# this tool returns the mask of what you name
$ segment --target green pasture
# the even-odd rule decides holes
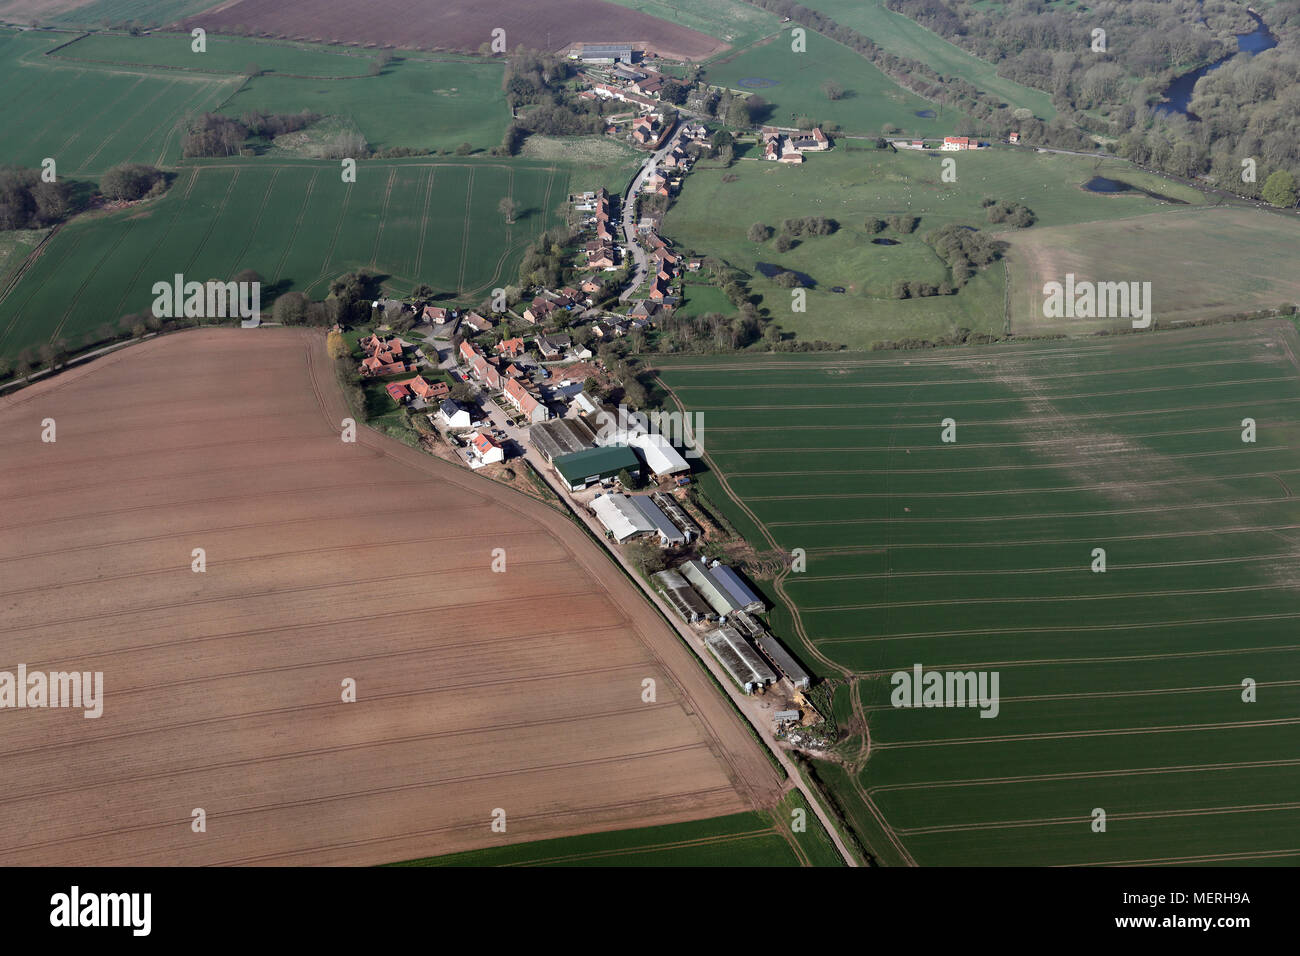
[[[779,29],[779,19],[776,15],[738,0],[609,0],[621,6],[679,25],[722,40],[733,48],[742,48]]]
[[[1048,94],[998,76],[995,66],[970,54],[907,17],[887,9],[883,0],[810,0],[805,6],[831,17],[838,23],[864,34],[885,51],[924,63],[946,77],[958,77],[987,92],[999,97],[1010,106],[1028,108],[1038,117],[1049,120],[1057,115]]]
[[[962,114],[950,108],[946,109],[900,87],[866,59],[847,47],[814,32],[806,34],[806,52],[793,52],[788,30],[774,40],[762,43],[708,66],[706,80],[711,84],[759,96],[769,105],[754,121],[792,127],[798,118],[806,117],[824,126],[838,127],[849,133],[877,135],[887,124],[911,135],[935,136],[950,132]],[[830,79],[843,90],[839,99],[831,100],[821,86]],[[921,113],[936,113],[930,117],[917,116]]]
[[[466,142],[480,150],[499,145],[511,118],[501,88],[504,65],[497,61],[446,56],[399,55],[380,75],[352,79],[314,80],[271,74],[254,77],[226,102],[220,112],[236,117],[251,110],[290,114],[305,110],[345,120],[361,132],[372,149],[379,150],[396,146],[449,151]],[[262,66],[275,62],[268,53],[259,62]]]
[[[1062,864],[1199,861],[1266,862],[1299,839],[1300,644],[1294,640],[1300,544],[1297,332],[1291,323],[1270,320],[1115,337],[902,353],[657,358],[660,376],[687,409],[704,415],[707,493],[760,548],[805,549],[808,570],[784,578],[788,606],[774,608],[771,623],[811,670],[856,679],[871,733],[871,757],[861,769],[820,764],[818,770],[857,830],[886,863],[904,857],[871,820],[867,799],[883,813],[895,838],[919,864]],[[987,720],[974,708],[895,709],[890,676],[919,663],[929,670],[998,673],[999,714]],[[1091,812],[1100,806],[1111,819],[1106,835],[1091,831]],[[1256,422],[1255,442],[1242,442],[1245,418]],[[943,420],[955,423],[955,442],[942,442]],[[1245,679],[1255,682],[1256,702],[1242,701]],[[1093,571],[1098,548],[1105,551],[1105,572]],[[847,697],[835,707],[842,724],[848,716]]]
[[[1003,149],[931,156],[917,151],[880,151],[842,137],[828,153],[812,154],[799,167],[759,160],[739,160],[729,169],[700,166],[687,177],[681,194],[665,218],[663,231],[687,252],[716,256],[753,275],[752,285],[781,327],[803,339],[821,339],[863,349],[878,341],[917,338],[934,340],[960,327],[1000,335],[1005,325],[1004,268],[998,263],[978,274],[958,295],[902,300],[889,297],[896,279],[942,282],[948,275],[946,266],[924,241],[924,234],[951,222],[996,231],[980,202],[986,197],[1024,203],[1035,212],[1039,225],[1004,236],[1015,244],[1032,241],[1038,229],[1096,221],[1102,222],[1178,208],[1141,195],[1103,196],[1079,188],[1094,175],[1123,175],[1135,184],[1189,204],[1204,202],[1199,192],[1133,170],[1121,161]],[[786,254],[776,252],[773,240],[753,244],[746,235],[755,220],[780,230],[782,220],[811,215],[833,217],[841,228],[831,236],[806,238]],[[793,312],[791,293],[757,272],[760,261],[807,274],[816,284],[806,293],[806,312]],[[916,231],[902,236],[890,228],[875,237],[864,228],[867,219],[887,219],[892,213],[921,217]],[[955,161],[956,182],[942,182],[943,160]],[[898,245],[874,245],[872,238],[894,239]]]

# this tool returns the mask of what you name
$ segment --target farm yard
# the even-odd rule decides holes
[[[246,32],[317,42],[341,42],[355,45],[474,51],[492,41],[493,29],[505,29],[507,50],[523,45],[557,52],[574,43],[628,40],[672,59],[703,60],[726,46],[707,34],[601,0],[542,0],[524,5],[508,0],[436,0],[415,8],[403,0],[371,0],[366,6],[366,17],[358,17],[355,6],[340,0],[284,0],[273,5],[254,0],[239,0],[182,21],[180,27],[187,30],[198,25],[214,33]]]
[[[708,493],[758,548],[806,549],[807,569],[767,583],[775,630],[813,670],[836,681],[835,714],[850,735],[815,770],[881,863],[1005,865],[1296,862],[1299,836],[1300,647],[1293,638],[1300,565],[1295,487],[1300,478],[1296,326],[1282,321],[1258,321],[1142,335],[892,354],[659,358],[659,377],[687,410],[703,414]],[[968,708],[894,709],[890,676],[920,663],[926,670],[999,673],[1001,711],[991,720]],[[1257,703],[1242,701],[1246,678],[1257,682]],[[1107,814],[1106,833],[1091,831],[1096,808]],[[1256,442],[1242,442],[1245,418],[1257,424]],[[950,418],[955,442],[943,443],[941,421]]]
[[[36,708],[9,713],[0,760],[6,783],[0,858],[6,865],[374,864],[608,830],[730,816],[777,805],[780,781],[758,745],[679,640],[587,537],[553,509],[363,428],[354,443],[339,441],[339,423],[347,414],[318,331],[195,329],[141,343],[0,400],[0,444],[11,450],[35,445],[40,456],[7,456],[0,470],[0,550],[6,610],[2,657],[35,668],[102,671],[102,715],[91,721],[75,710]],[[495,546],[507,552],[503,578],[490,572]],[[45,418],[57,420],[57,442],[39,439]],[[206,833],[191,831],[192,807],[206,812]],[[656,701],[642,702],[642,679],[656,680]],[[506,813],[506,833],[492,830],[493,807]]]
[[[0,354],[11,356],[24,348],[60,338],[74,342],[103,323],[114,323],[124,314],[146,310],[153,301],[152,285],[177,273],[225,280],[251,267],[276,291],[298,290],[322,298],[330,281],[341,273],[364,267],[382,274],[391,289],[408,292],[422,281],[441,293],[473,297],[514,279],[519,257],[533,237],[555,222],[569,190],[569,167],[514,160],[509,162],[419,160],[360,163],[355,184],[342,183],[337,162],[206,161],[183,168],[166,196],[155,202],[69,223],[45,245],[18,283],[0,302]],[[507,226],[496,205],[508,194],[521,205],[516,224]]]
[[[1194,207],[1206,201],[1200,193],[1134,169],[1122,161],[1037,153],[1016,149],[988,149],[956,155],[956,182],[941,181],[941,157],[910,150],[881,151],[841,138],[832,150],[795,167],[761,160],[741,160],[728,169],[700,165],[692,172],[665,218],[662,232],[688,253],[716,256],[751,275],[750,289],[762,296],[778,325],[802,339],[821,339],[861,350],[883,340],[941,338],[959,327],[999,335],[1005,327],[1005,284],[1000,263],[980,272],[956,295],[897,300],[890,293],[896,280],[942,282],[948,277],[947,265],[923,239],[931,231],[952,222],[994,232],[1010,243],[1013,263],[1022,243],[1031,247],[1043,227],[1061,227],[1051,234],[1070,238],[1077,224],[1096,222],[1091,232],[1100,236],[1107,223],[1145,214],[1178,215],[1186,211],[1141,194],[1103,195],[1080,188],[1094,176],[1122,176],[1136,186]],[[833,235],[804,238],[787,253],[778,253],[772,240],[756,244],[746,234],[756,219],[780,231],[783,220],[810,215],[834,218],[840,227]],[[1038,219],[1034,227],[1003,234],[1004,226],[991,224],[981,203],[986,196],[1025,204]],[[790,311],[790,292],[759,272],[758,262],[805,273],[814,283],[806,292],[806,312]],[[883,232],[895,245],[875,245],[865,221],[897,214],[921,218],[914,233]],[[1270,215],[1242,211],[1265,229],[1275,227]],[[745,210],[734,215],[718,215],[718,210]],[[829,291],[837,285],[846,289],[844,295]]]
[[[910,135],[935,136],[950,132],[962,113],[942,107],[901,88],[866,59],[841,44],[813,32],[806,34],[807,50],[799,54],[792,50],[789,31],[783,31],[780,35],[736,54],[723,57],[707,65],[706,80],[711,84],[759,96],[769,104],[763,115],[755,116],[755,122],[792,126],[798,117],[807,117],[823,125],[839,126],[846,133],[877,135],[887,123]],[[828,97],[821,86],[830,76],[843,91],[835,101]]]

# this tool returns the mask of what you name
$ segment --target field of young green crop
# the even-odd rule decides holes
[[[781,327],[803,339],[820,339],[863,349],[880,340],[937,339],[962,326],[978,332],[1002,333],[1005,322],[1004,270],[997,264],[981,273],[956,295],[898,301],[890,296],[895,280],[942,282],[948,277],[947,266],[923,240],[926,233],[951,222],[999,232],[1007,227],[990,223],[981,202],[986,197],[1025,204],[1036,214],[1038,225],[1003,236],[1014,244],[1033,242],[1035,232],[1047,227],[1118,219],[1172,208],[1144,195],[1108,196],[1084,191],[1080,185],[1096,175],[1121,175],[1136,186],[1193,205],[1205,202],[1200,193],[1136,170],[1123,162],[1001,148],[932,156],[916,151],[878,151],[841,138],[829,152],[810,155],[799,167],[760,160],[740,160],[727,169],[700,165],[687,177],[681,194],[665,217],[663,231],[684,251],[718,257],[755,276],[751,284]],[[832,217],[841,227],[831,236],[805,238],[787,253],[776,252],[774,239],[755,244],[746,235],[755,220],[779,230],[784,219],[811,216]],[[791,293],[758,273],[758,262],[805,273],[815,284],[806,291],[806,312],[793,312]],[[876,237],[865,228],[867,219],[887,219],[893,213],[920,217],[920,223],[911,235],[888,230]],[[956,182],[942,181],[943,161],[953,159]],[[873,245],[874,238],[892,239],[897,245]]]
[[[807,118],[822,126],[839,127],[848,133],[878,135],[886,125],[911,135],[935,136],[950,132],[962,114],[934,103],[901,88],[858,53],[817,33],[806,33],[806,52],[794,52],[789,30],[770,40],[709,64],[705,78],[709,83],[761,97],[769,105],[754,121],[792,127],[799,118]],[[829,82],[840,88],[838,98],[831,99],[823,85]]]
[[[657,867],[719,866],[730,867],[787,866],[835,867],[844,865],[831,840],[799,790],[793,790],[771,812],[750,812],[712,819],[547,840],[400,863],[395,866],[614,866]]]
[[[294,289],[322,298],[330,280],[343,272],[365,267],[384,275],[390,288],[401,293],[421,283],[476,301],[486,291],[514,280],[519,256],[532,237],[556,222],[568,192],[570,168],[542,163],[413,159],[359,164],[356,183],[343,183],[337,162],[208,161],[181,169],[168,194],[156,202],[68,223],[47,245],[0,304],[0,354],[11,357],[22,349],[62,338],[74,345],[103,323],[115,324],[122,315],[148,309],[153,284],[180,273],[193,280],[228,279],[241,270],[253,268],[278,291]],[[496,205],[509,194],[522,208],[515,224],[507,226]]]
[[[178,160],[187,117],[215,109],[239,86],[240,78],[198,74],[108,68],[42,56],[46,51],[67,40],[69,36],[29,32],[0,37],[0,86],[6,93],[0,100],[0,163],[38,167],[45,158],[54,158],[59,175],[67,177],[96,177],[118,163],[172,164]]]
[[[191,33],[157,33],[136,37],[120,34],[91,34],[61,48],[52,56],[65,60],[121,65],[154,66],[203,72],[243,74],[260,70],[318,78],[365,77],[376,53],[346,53],[319,46],[216,36],[206,37],[204,52],[195,52]]]
[[[861,836],[883,862],[1004,865],[1295,861],[1300,855],[1300,644],[1294,637],[1299,581],[1300,385],[1295,324],[1271,320],[1107,338],[903,353],[662,358],[660,377],[688,410],[703,413],[708,493],[760,549],[805,550],[808,566],[768,585],[774,628],[815,672],[852,682],[836,709],[841,724],[864,720],[871,734],[856,733],[838,747],[842,762],[817,768]],[[926,670],[998,674],[998,712],[988,720],[974,707],[894,708],[891,676],[919,664]],[[1106,813],[1105,832],[1094,832],[1097,809]]]

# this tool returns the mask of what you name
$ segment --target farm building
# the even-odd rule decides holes
[[[652,531],[658,536],[661,547],[666,547],[685,544],[687,540],[686,536],[664,513],[649,496],[639,495],[629,499],[638,510],[652,526]]]
[[[659,434],[641,434],[628,439],[627,444],[637,450],[645,462],[648,473],[659,479],[682,474],[690,474],[690,466],[665,437]]]
[[[712,610],[690,583],[676,570],[670,569],[653,574],[652,581],[682,619],[690,623],[710,619],[714,616]]]
[[[593,511],[600,522],[613,537],[615,541],[620,543],[634,536],[654,531],[653,525],[629,497],[619,494],[603,494],[596,498],[591,505]]]
[[[607,44],[584,43],[579,45],[577,56],[582,62],[611,64],[616,63],[633,63],[634,51],[632,45],[623,43]]]
[[[529,437],[533,445],[551,462],[563,456],[590,449],[596,446],[594,432],[580,419],[558,419],[536,424],[530,429]]]
[[[765,608],[763,603],[730,567],[716,563],[711,567],[698,559],[692,559],[681,566],[681,571],[719,615],[726,616],[741,611],[759,612]]]
[[[684,533],[687,543],[699,537],[702,533],[701,529],[680,504],[671,496],[659,492],[655,492],[650,496],[663,513]]]
[[[776,638],[769,633],[764,632],[754,640],[757,646],[784,676],[789,679],[796,689],[807,689],[810,685],[810,677],[800,666],[793,657]]]
[[[578,491],[594,483],[615,477],[625,469],[635,478],[640,474],[640,464],[634,452],[623,446],[593,448],[554,458],[551,463],[570,491]]]
[[[732,677],[748,693],[760,691],[777,680],[776,675],[749,643],[733,628],[723,626],[705,636],[705,643]]]
[[[679,569],[685,578],[690,582],[719,617],[725,617],[735,610],[730,599],[709,574],[706,564],[697,559],[693,559],[683,564]]]
[[[715,561],[707,568],[708,572],[733,602],[735,609],[753,613],[761,613],[765,608],[764,602],[750,589],[737,572],[728,566]]]

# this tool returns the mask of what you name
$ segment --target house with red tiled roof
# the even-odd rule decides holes
[[[417,376],[401,384],[409,388],[413,394],[426,402],[430,402],[447,397],[450,392],[450,387],[446,382],[442,381],[431,383],[424,379],[421,375]]]
[[[434,324],[445,324],[452,316],[451,311],[447,309],[430,305],[426,305],[423,309],[422,314],[424,321]]]
[[[549,411],[518,379],[508,379],[505,384],[504,393],[508,401],[532,423],[544,421],[549,418]]]
[[[968,137],[946,136],[940,150],[947,151],[968,150],[978,148],[978,141]]]
[[[525,353],[525,344],[522,338],[516,337],[501,341],[496,347],[496,351],[501,355],[508,358],[515,358]]]
[[[411,391],[405,384],[394,382],[386,383],[385,389],[389,395],[397,404],[402,405],[406,404],[410,399],[411,395]]]
[[[497,367],[484,356],[478,355],[470,363],[471,371],[475,377],[487,387],[493,389],[501,389],[503,382],[503,378]]]
[[[460,360],[466,363],[470,363],[477,357],[482,356],[482,352],[478,346],[468,340],[462,340],[459,347]]]
[[[481,432],[474,432],[467,436],[469,445],[473,454],[475,461],[471,463],[474,468],[504,460],[504,450],[502,446],[488,435]]]

